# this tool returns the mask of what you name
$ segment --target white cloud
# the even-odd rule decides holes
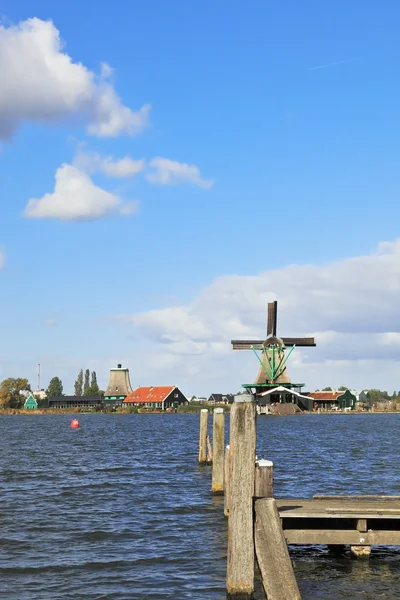
[[[201,177],[200,172],[197,166],[179,162],[164,158],[156,157],[150,161],[149,166],[155,171],[147,173],[146,177],[149,182],[153,184],[164,185],[173,185],[181,183],[188,183],[196,185],[203,188],[210,188],[214,184],[214,180],[206,180]]]
[[[0,268],[1,270],[4,266],[5,262],[5,253],[0,248]]]
[[[257,362],[252,352],[235,352],[231,350],[230,339],[262,338],[266,328],[266,302],[278,298],[278,334],[283,335],[316,335],[317,348],[296,348],[289,360],[289,372],[293,381],[305,381],[309,389],[325,385],[338,386],[342,384],[357,387],[399,388],[397,373],[400,367],[400,238],[394,242],[381,244],[371,254],[320,265],[292,265],[250,276],[229,275],[218,277],[188,304],[119,317],[130,324],[143,343],[149,344],[149,355],[169,357],[157,376],[163,381],[178,381],[194,393],[203,393],[215,387],[215,391],[237,391],[241,383],[252,382],[257,370]],[[150,359],[148,364],[142,364],[142,380],[152,368]]]
[[[111,137],[123,134],[133,135],[140,132],[147,126],[150,107],[146,105],[136,112],[122,104],[112,85],[107,80],[113,71],[108,65],[103,64],[100,78],[80,62],[74,62],[69,55],[64,52],[59,32],[51,21],[44,21],[38,18],[31,18],[9,27],[0,24],[0,77],[1,83],[0,106],[0,139],[10,139],[22,121],[55,123],[68,118],[86,119],[89,133],[103,137],[107,136]]]
[[[103,158],[96,152],[79,152],[74,160],[74,165],[83,170],[91,174],[98,172],[101,172],[107,176],[119,178],[130,178],[135,176],[144,170],[147,162],[143,159],[135,160],[128,156],[123,157],[122,159],[116,160],[111,156]]]
[[[54,192],[45,194],[41,199],[29,199],[23,215],[29,218],[51,218],[66,221],[94,220],[113,214],[132,214],[134,206],[137,210],[137,204],[133,203],[124,204],[119,197],[96,186],[88,175],[73,165],[64,164],[56,171]]]
[[[106,175],[113,177],[124,178],[128,177],[132,177],[143,171],[145,168],[145,161],[142,159],[138,160],[134,160],[127,156],[119,160],[114,161],[110,158],[105,159],[102,163],[102,172]]]

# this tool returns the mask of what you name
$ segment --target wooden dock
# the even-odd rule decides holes
[[[225,465],[222,469],[221,453],[224,447],[222,419],[221,411],[214,411],[214,433],[215,455],[219,457],[213,465],[213,493],[224,493],[224,514],[228,517],[227,590],[227,600],[252,600],[254,588],[254,563],[257,559],[267,600],[302,600],[288,550],[289,545],[326,545],[332,548],[348,546],[356,558],[369,558],[372,546],[400,545],[400,496],[370,495],[359,496],[349,495],[318,495],[308,499],[274,499],[273,471],[274,467],[272,461],[256,459],[256,412],[253,396],[239,395],[232,406],[230,414],[230,439],[225,454]],[[204,449],[207,432],[207,416],[202,410],[201,425],[199,463],[205,463]]]
[[[277,506],[287,544],[300,545],[348,545],[352,546],[393,545],[400,545],[400,498],[387,496],[383,497],[360,496],[352,498],[345,496],[341,497],[330,497],[307,499],[277,499]],[[262,510],[262,499],[256,502],[256,510]]]

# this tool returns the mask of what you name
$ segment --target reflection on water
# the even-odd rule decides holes
[[[197,467],[198,415],[81,415],[81,430],[70,430],[68,415],[46,416],[0,416],[0,597],[6,600],[142,600],[190,599],[223,600],[226,562],[226,522],[223,517],[223,499],[210,495],[211,473],[209,467]],[[258,418],[258,454],[275,462],[275,490],[278,497],[309,497],[317,493],[378,493],[399,494],[398,447],[400,420],[398,415],[312,415]],[[400,549],[375,549],[369,562],[352,560],[349,554],[336,555],[323,548],[298,547],[291,552],[303,600],[340,600],[354,598],[368,600],[400,598]],[[259,583],[255,597],[259,600],[263,597]]]

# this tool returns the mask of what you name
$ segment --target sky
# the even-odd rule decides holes
[[[317,347],[295,349],[288,363],[290,377],[310,391],[324,386],[400,390],[400,170],[399,4],[337,0],[271,1],[203,0],[199,2],[151,0],[144,2],[70,2],[3,0],[0,30],[0,295],[0,377],[27,377],[35,388],[39,363],[43,388],[54,375],[60,377],[68,394],[80,368],[96,370],[100,387],[106,387],[110,368],[120,363],[129,368],[132,385],[178,385],[187,396],[234,392],[254,380],[259,365],[252,352],[233,352],[230,339],[262,338],[266,330],[266,302],[277,299],[279,335],[315,335]]]

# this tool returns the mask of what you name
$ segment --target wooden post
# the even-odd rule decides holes
[[[297,584],[282,527],[275,499],[271,498],[256,500],[255,505],[256,520],[255,527],[255,544],[257,559],[261,574],[264,588],[268,600],[302,600]]]
[[[213,446],[212,494],[217,495],[223,495],[224,491],[224,449],[225,427],[225,417],[223,408],[215,408],[213,412]]]
[[[231,478],[230,459],[230,447],[228,444],[225,451],[224,472],[224,516],[227,517],[229,516],[230,496],[230,489],[231,487],[230,482]]]
[[[363,558],[361,559],[369,558],[371,551],[371,545],[350,545],[350,550],[353,556],[357,558]],[[367,519],[357,519],[357,529],[360,534],[360,542],[366,542],[362,535],[362,534],[368,532]]]
[[[253,396],[243,394],[235,397],[230,414],[230,458],[231,464],[230,499],[228,529],[227,578],[226,583],[228,600],[252,600],[254,590],[254,547],[253,514],[254,473],[256,442],[256,410]]]
[[[268,498],[273,497],[273,462],[263,459],[261,459],[256,462],[255,473],[255,487],[254,498]]]
[[[212,465],[213,463],[213,452],[211,442],[208,434],[207,436],[207,465]]]
[[[200,413],[200,425],[199,448],[199,454],[198,461],[200,465],[207,465],[207,444],[208,422],[208,409],[202,409]]]

